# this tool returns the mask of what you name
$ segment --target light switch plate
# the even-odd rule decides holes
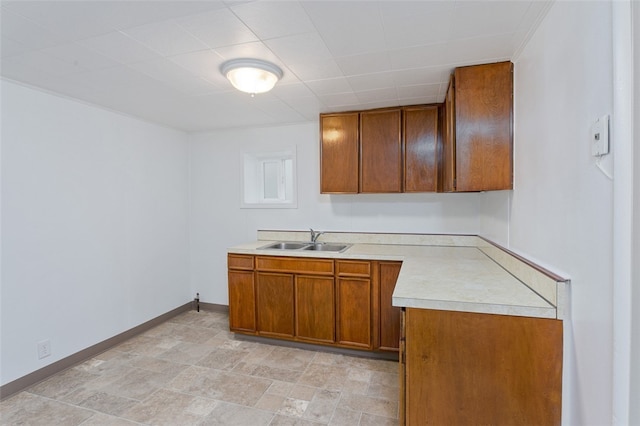
[[[604,115],[596,120],[591,127],[591,151],[593,156],[601,156],[609,153],[609,115]]]

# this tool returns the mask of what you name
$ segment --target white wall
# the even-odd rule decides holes
[[[589,126],[598,116],[612,113],[612,41],[611,6],[610,2],[556,2],[515,63],[515,117],[514,192],[484,194],[481,204],[482,232],[490,237],[495,236],[510,248],[553,270],[571,277],[571,296],[570,319],[565,322],[565,347],[563,424],[595,425],[610,424],[612,420],[612,206],[612,182],[596,166],[595,158],[590,156]],[[608,172],[612,172],[610,156],[601,163]]]
[[[191,207],[190,211],[191,243],[191,293],[199,292],[202,301],[227,305],[226,249],[232,245],[255,240],[257,229],[307,230],[310,226],[317,230],[345,231],[436,233],[451,233],[474,234],[478,232],[478,194],[440,194],[320,195],[319,190],[319,137],[318,122],[299,125],[216,132],[192,135],[190,139],[190,169]],[[298,192],[298,209],[240,209],[240,158],[243,151],[274,151],[295,144],[297,151]]]
[[[630,424],[640,425],[640,404],[636,403],[640,400],[640,363],[636,361],[640,358],[640,141],[640,11],[640,3],[636,2],[632,4],[633,14],[633,24],[632,29],[633,33],[634,65],[634,185],[634,203],[633,256],[632,260],[634,267],[632,274],[632,330],[631,363]]]
[[[5,384],[51,363],[133,327],[188,302],[191,298],[188,285],[188,160],[187,137],[185,133],[150,124],[2,80],[0,88],[2,92],[2,173],[1,366],[1,383]],[[39,360],[36,351],[36,341],[51,339],[52,356]]]

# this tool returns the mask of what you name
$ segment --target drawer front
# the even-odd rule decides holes
[[[307,258],[277,257],[258,256],[256,259],[256,269],[260,271],[272,271],[283,272],[302,273],[326,275],[334,275],[334,261],[331,259]]]
[[[337,260],[336,263],[337,274],[340,276],[348,276],[369,277],[371,273],[371,262],[367,261],[359,261],[341,260]]]
[[[254,256],[248,255],[244,255],[228,254],[228,269],[254,270]]]

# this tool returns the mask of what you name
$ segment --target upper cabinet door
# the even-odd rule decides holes
[[[512,121],[513,65],[510,61],[490,64],[456,68],[455,73],[455,157],[456,169],[455,183],[457,191],[474,191],[512,189],[513,168],[512,163],[513,142],[512,133]]]
[[[359,140],[358,133],[359,113],[326,114],[320,115],[321,147],[321,193],[359,193],[358,181],[359,175]]]
[[[403,166],[401,136],[401,109],[395,109],[360,112],[361,159],[361,193],[383,193],[402,192],[402,172]]]
[[[403,124],[405,145],[404,192],[437,192],[438,178],[438,136],[439,132],[438,125],[438,106],[429,106],[427,107],[409,107],[403,109],[404,115]]]

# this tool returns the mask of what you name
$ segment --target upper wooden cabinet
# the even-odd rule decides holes
[[[513,99],[513,64],[509,62],[494,63],[456,68],[451,79],[445,102],[446,125],[444,134],[441,177],[442,181],[441,190],[447,192],[456,191],[460,192],[513,189],[513,146],[512,123]]]
[[[439,106],[433,105],[429,106],[403,107],[404,162],[404,192],[436,192],[438,185],[438,169],[439,121]]]
[[[321,193],[359,193],[359,137],[358,133],[359,121],[359,113],[326,114],[320,115],[321,147]]]
[[[383,193],[402,192],[402,170],[401,109],[392,109],[390,110],[373,110],[360,113],[360,163],[361,167],[360,182],[360,192],[367,193]]]
[[[419,105],[407,107],[382,109],[339,114],[324,114],[320,115],[321,135],[321,193],[372,193],[433,192],[437,190],[438,175],[439,115],[439,105]]]

